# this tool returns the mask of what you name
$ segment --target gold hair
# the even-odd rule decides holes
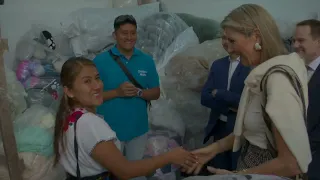
[[[221,23],[221,28],[231,28],[243,34],[247,37],[249,37],[255,33],[259,36],[261,40],[260,44],[262,48],[261,51],[261,58],[259,64],[267,60],[279,55],[287,54],[287,51],[283,42],[281,38],[279,30],[274,20],[270,14],[262,7],[258,5],[254,4],[245,4],[231,11],[224,19]]]

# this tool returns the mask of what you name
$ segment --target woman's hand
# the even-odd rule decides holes
[[[220,169],[209,166],[207,168],[208,171],[214,174],[219,175],[234,174],[236,174],[232,172],[224,169]]]
[[[199,149],[196,150],[192,152],[197,158],[198,159],[198,163],[194,164],[193,167],[186,169],[182,169],[182,171],[187,173],[188,174],[194,173],[192,174],[196,175],[199,174],[199,173],[204,165],[209,161],[215,157],[218,151],[217,152],[216,147],[215,145],[213,146],[209,146]]]
[[[180,166],[184,169],[188,169],[193,167],[195,163],[196,165],[198,162],[196,155],[188,151],[187,151],[181,147],[173,149],[169,152],[168,153],[169,159],[170,157],[170,162],[171,164],[175,164]]]

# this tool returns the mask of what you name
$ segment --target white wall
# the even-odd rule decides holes
[[[190,13],[198,16],[212,18],[217,20],[221,20],[224,16],[234,8],[242,4],[248,3],[252,3],[261,5],[269,11],[273,15],[278,17],[280,16],[286,18],[292,16],[296,16],[294,15],[307,12],[320,12],[320,0],[162,0],[166,5],[167,10],[171,12]]]
[[[9,46],[12,52],[14,51],[15,45],[18,40],[26,31],[30,29],[31,25],[36,23],[45,24],[54,27],[60,27],[60,20],[67,16],[71,12],[77,9],[85,7],[112,7],[112,0],[5,0],[5,5],[0,6],[0,23],[2,31],[2,36],[9,39]],[[262,5],[271,12],[271,14],[277,17],[288,19],[294,19],[302,13],[303,14],[310,12],[316,12],[320,6],[320,0],[303,0],[305,1],[297,0],[160,0],[165,3],[166,9],[171,12],[177,12],[190,13],[202,17],[209,17],[220,21],[229,11],[243,3],[254,3]],[[5,59],[8,65],[13,55],[11,52]]]

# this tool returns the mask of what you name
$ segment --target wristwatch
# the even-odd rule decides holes
[[[138,97],[141,97],[142,95],[142,90],[140,89],[138,89],[137,94]]]

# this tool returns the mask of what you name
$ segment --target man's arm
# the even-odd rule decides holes
[[[209,108],[218,110],[223,114],[229,111],[228,106],[227,108],[226,104],[221,101],[219,101],[215,98],[213,97],[212,92],[215,89],[214,84],[214,78],[215,74],[214,71],[215,63],[213,63],[211,67],[209,75],[207,80],[202,90],[201,95],[201,104],[204,106]]]
[[[145,99],[146,100],[157,100],[160,96],[160,88],[158,87],[155,88],[142,90],[142,94],[141,98]]]
[[[112,90],[106,91],[103,92],[103,100],[105,101],[113,99],[118,97],[118,94],[116,89]]]
[[[157,71],[156,66],[153,59],[151,59],[151,62],[149,68],[148,76],[147,89],[143,89],[141,98],[145,99],[146,100],[155,100],[159,99],[160,95],[160,81],[159,76]]]
[[[238,108],[241,96],[241,94],[240,94],[226,90],[222,89],[217,89],[217,92],[215,96],[217,100],[226,102],[228,106],[231,106],[231,108],[235,108],[236,110]]]

